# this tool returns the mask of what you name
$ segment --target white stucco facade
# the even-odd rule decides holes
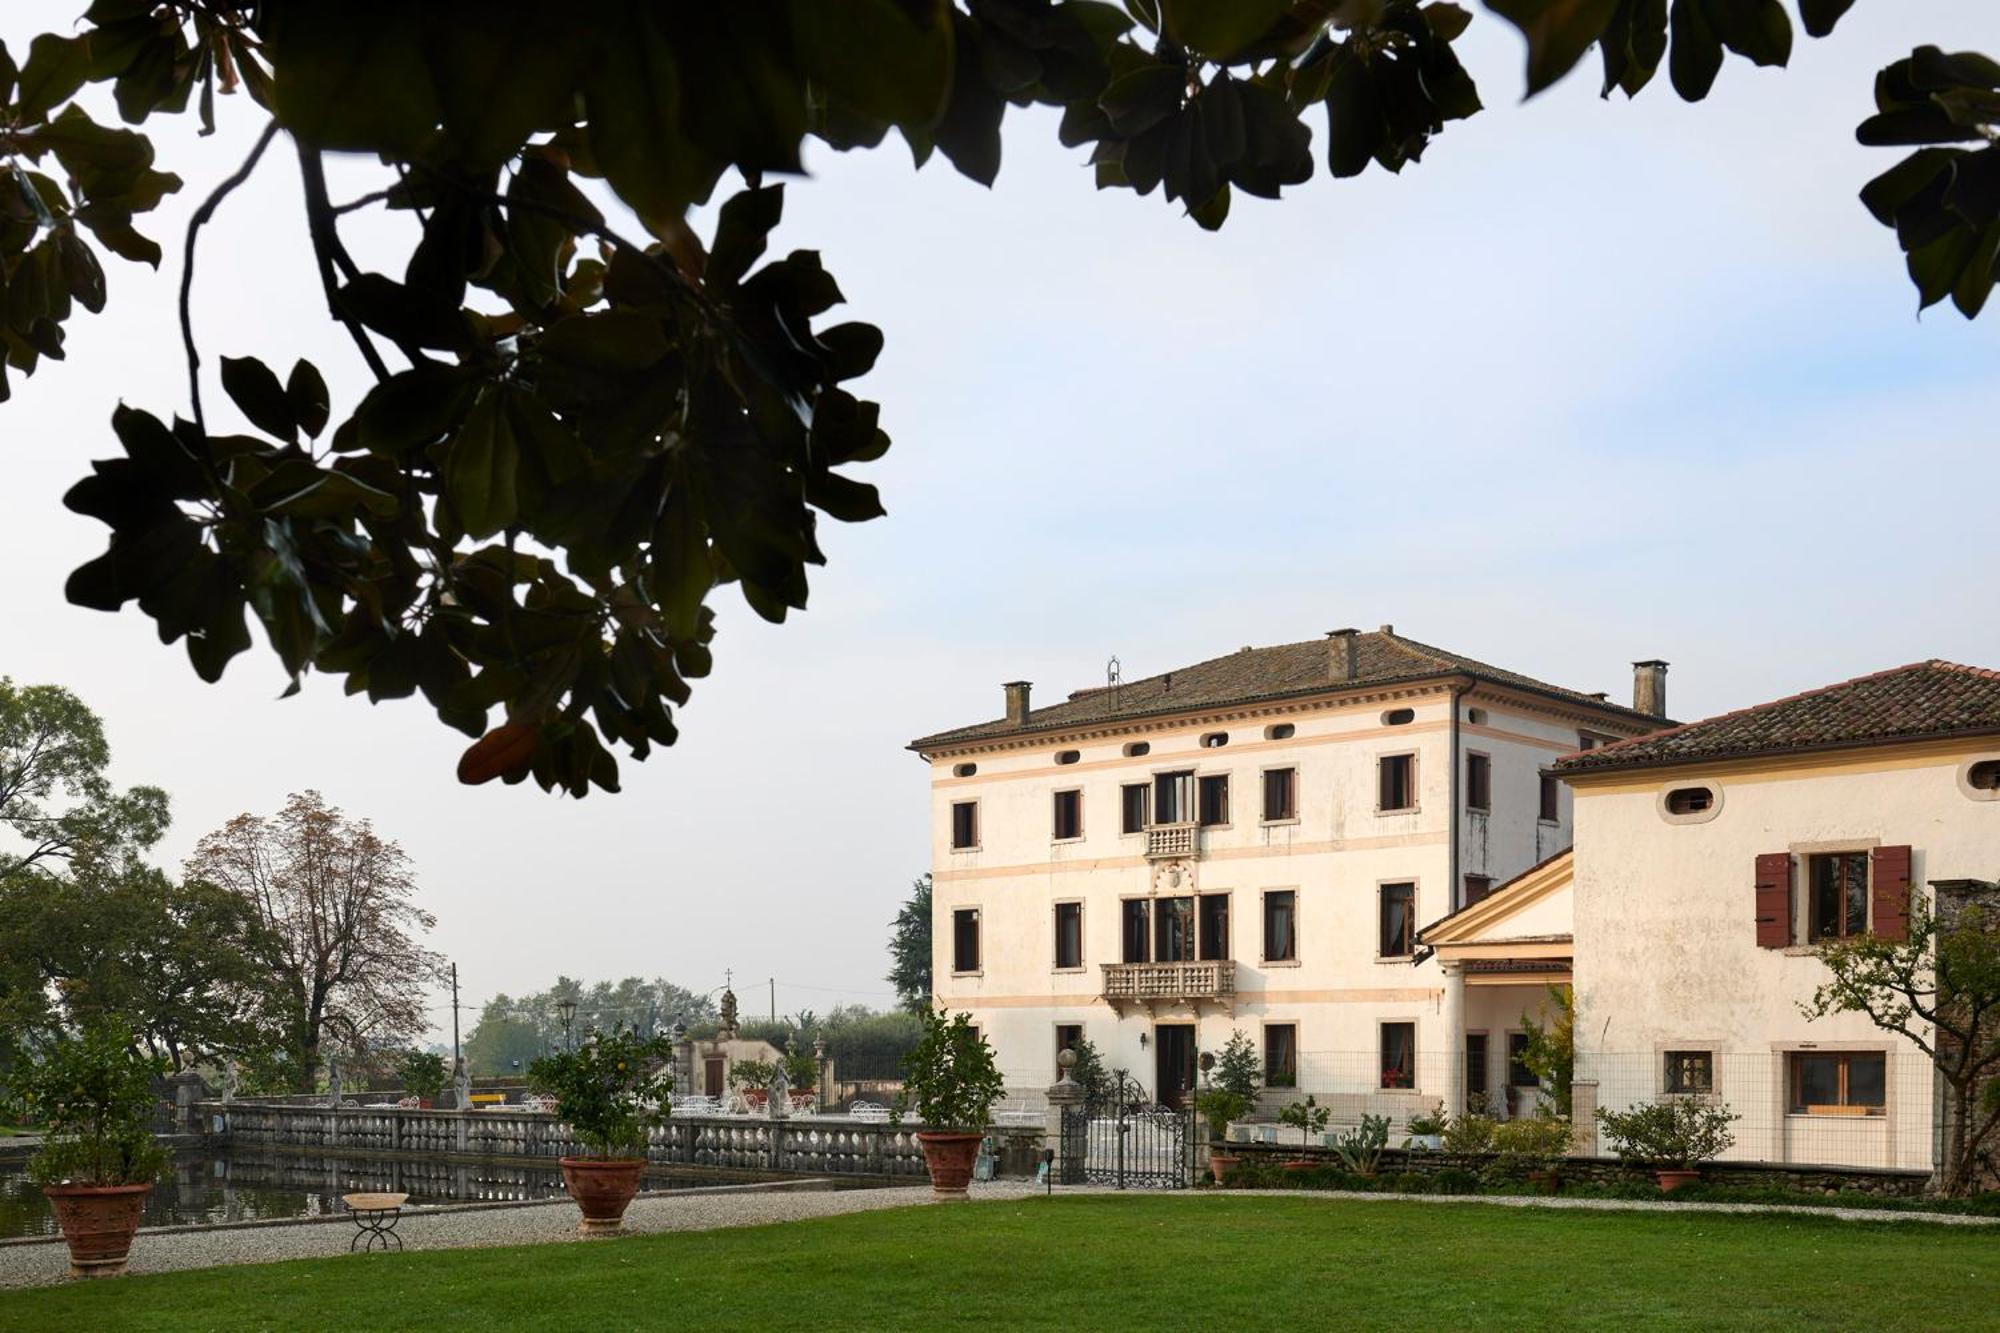
[[[1501,882],[1570,844],[1569,794],[1555,783],[1555,819],[1542,819],[1545,766],[1587,737],[1631,736],[1647,728],[1626,710],[1540,697],[1466,677],[1443,677],[1389,687],[1350,686],[1260,705],[1218,707],[919,749],[932,771],[934,985],[938,1002],[973,1015],[1014,1091],[1030,1092],[1054,1080],[1059,1029],[1080,1028],[1112,1067],[1129,1069],[1149,1090],[1173,1081],[1161,1049],[1215,1051],[1238,1029],[1266,1048],[1271,1027],[1292,1027],[1298,1093],[1314,1091],[1344,1119],[1364,1107],[1405,1113],[1444,1101],[1465,1049],[1447,1038],[1443,976],[1435,963],[1381,953],[1383,885],[1413,885],[1412,931],[1458,907],[1469,875]],[[1122,788],[1182,772],[1228,779],[1227,818],[1191,831],[1187,855],[1163,855],[1147,830],[1125,831]],[[1185,899],[1196,924],[1187,968],[1130,976],[1127,903],[1158,913]],[[1490,1028],[1487,1080],[1496,1093],[1506,1080],[1506,1031],[1519,1028],[1520,1002],[1539,1003],[1538,986],[1473,997],[1470,1020]],[[1411,1024],[1415,1050],[1409,1089],[1382,1088],[1386,1025]],[[1264,915],[1269,894],[1294,894],[1296,943],[1289,958],[1269,958]],[[1380,809],[1382,760],[1404,754],[1414,763],[1414,802],[1409,809]],[[1263,819],[1265,772],[1296,772],[1291,817]],[[977,967],[954,967],[960,912],[977,913]],[[1079,954],[1057,959],[1057,908],[1081,912]],[[1485,809],[1467,810],[1469,755],[1482,755],[1491,787]],[[1082,825],[1075,837],[1057,838],[1054,808],[1059,792],[1075,792]],[[974,845],[954,848],[955,805],[974,806]],[[1131,984],[1165,986],[1151,1001],[1118,995]],[[1195,965],[1227,963],[1226,974]]]

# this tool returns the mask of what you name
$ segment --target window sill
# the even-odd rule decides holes
[[[1406,807],[1386,808],[1377,807],[1374,812],[1379,817],[1417,814],[1421,812],[1421,807],[1415,806]]]
[[[1484,806],[1478,806],[1469,804],[1465,807],[1466,813],[1471,814],[1475,813],[1490,816],[1492,812],[1490,805]]]
[[[1296,816],[1286,818],[1259,820],[1259,826],[1265,828],[1296,826],[1303,822]]]
[[[1081,965],[1073,967],[1055,967],[1051,969],[1051,975],[1075,975],[1086,974],[1089,970],[1087,966]]]
[[[1377,953],[1374,960],[1377,964],[1386,965],[1399,965],[1408,966],[1414,959],[1416,954],[1410,953],[1395,955],[1385,955]]]
[[[950,850],[952,854],[958,854],[977,853],[983,849],[977,845],[962,847],[953,846]]]
[[[1819,1123],[1849,1123],[1855,1121],[1883,1121],[1887,1119],[1886,1110],[1868,1108],[1855,1111],[1827,1112],[1810,1112],[1789,1110],[1785,1113],[1786,1119]]]
[[[1084,842],[1086,840],[1084,835],[1076,835],[1078,836],[1066,838],[1052,838],[1050,846],[1061,846],[1072,845]]]
[[[1538,818],[1537,823],[1540,827],[1559,828],[1561,825],[1561,819],[1556,819]]]
[[[979,978],[983,977],[983,969],[963,971],[954,970],[950,974],[953,979],[968,978]]]
[[[1300,960],[1294,958],[1290,959],[1260,959],[1260,965],[1265,967],[1286,968],[1295,968],[1301,965]]]

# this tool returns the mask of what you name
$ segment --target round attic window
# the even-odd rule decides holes
[[[1130,742],[1123,747],[1123,752],[1126,757],[1143,757],[1150,753],[1150,742]]]
[[[1227,732],[1211,732],[1203,735],[1200,740],[1200,747],[1210,749],[1223,747],[1228,743],[1229,737]]]
[[[1961,790],[1969,797],[1976,800],[2000,800],[2000,757],[1973,761],[1961,769],[1959,779]]]
[[[1467,709],[1466,720],[1473,725],[1484,725],[1487,720],[1487,711],[1481,708],[1473,707]]]
[[[1414,710],[1409,708],[1399,708],[1385,712],[1382,716],[1382,724],[1388,726],[1396,726],[1407,725],[1414,721]]]
[[[1055,756],[1055,762],[1059,765],[1068,765],[1077,763],[1080,758],[1080,752],[1074,749],[1058,751]]]
[[[1280,740],[1292,738],[1295,734],[1296,729],[1294,724],[1288,723],[1280,723],[1266,727],[1264,734],[1267,740]]]
[[[1716,817],[1723,803],[1723,793],[1720,785],[1710,782],[1681,783],[1662,789],[1658,796],[1657,807],[1661,818],[1671,824],[1685,824],[1704,823]]]
[[[964,778],[974,776],[977,771],[977,764],[968,762],[955,765],[953,771],[955,777]]]

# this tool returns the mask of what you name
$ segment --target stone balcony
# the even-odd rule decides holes
[[[1191,859],[1198,857],[1200,850],[1200,835],[1198,826],[1191,822],[1150,826],[1146,831],[1145,854],[1148,860]]]
[[[1178,962],[1102,964],[1103,998],[1121,1016],[1128,1005],[1143,1005],[1154,1014],[1163,1006],[1185,1005],[1198,1011],[1202,1002],[1217,1003],[1233,1018],[1236,989],[1234,960],[1182,961]]]

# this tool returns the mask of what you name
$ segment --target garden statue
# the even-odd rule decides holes
[[[789,1111],[789,1083],[783,1059],[779,1060],[775,1066],[768,1089],[767,1112],[770,1119],[785,1119]]]
[[[221,1099],[225,1104],[233,1102],[239,1085],[239,1078],[236,1064],[233,1059],[228,1059],[223,1063]]]
[[[471,1076],[464,1060],[462,1056],[455,1058],[456,1069],[454,1075],[455,1105],[457,1110],[464,1111],[472,1109],[471,1092]]]
[[[337,1057],[330,1055],[328,1060],[329,1080],[329,1094],[328,1105],[337,1108],[341,1105],[343,1087],[342,1080],[342,1071]]]

